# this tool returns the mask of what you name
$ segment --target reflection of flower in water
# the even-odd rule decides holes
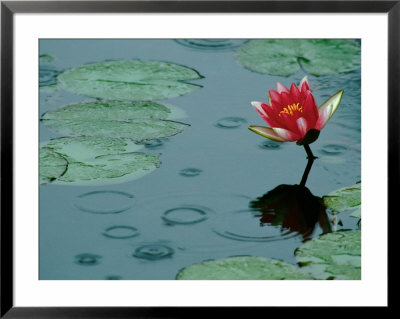
[[[325,234],[331,231],[330,225],[322,199],[312,194],[308,188],[298,185],[280,185],[253,201],[248,205],[253,209],[260,211],[260,214],[254,215],[260,218],[260,225],[268,224],[274,226],[281,225],[281,231],[288,230],[288,233],[296,232],[302,235],[304,240],[309,239],[315,228],[317,221]]]

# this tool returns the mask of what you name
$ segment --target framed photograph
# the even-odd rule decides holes
[[[389,307],[388,284],[388,219],[393,190],[398,186],[399,25],[400,3],[396,1],[47,1],[1,1],[1,316],[6,318],[57,317],[101,318],[170,317],[189,316],[193,311],[218,313],[234,306],[239,312],[264,307],[284,307],[301,312],[309,307]]]

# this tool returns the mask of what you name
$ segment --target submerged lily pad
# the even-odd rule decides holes
[[[53,184],[74,185],[102,185],[119,183],[139,178],[149,173],[159,167],[160,161],[158,154],[149,154],[133,152],[143,147],[132,142],[114,138],[76,137],[78,138],[65,138],[55,139],[42,144],[41,149],[47,149],[68,161],[67,170],[54,181]]]
[[[46,127],[61,135],[72,136],[112,137],[130,139],[134,141],[140,141],[161,138],[176,135],[185,129],[188,125],[183,123],[166,120],[152,119],[120,120],[88,119],[81,121],[78,119],[68,119],[62,120],[44,119],[43,122]]]
[[[317,76],[348,72],[356,69],[360,67],[361,63],[360,57],[361,49],[359,44],[353,41],[337,39],[266,39],[264,40],[253,40],[249,41],[240,47],[237,52],[237,59],[245,68],[258,73],[282,76],[289,76],[295,73],[301,68],[308,73]]]
[[[355,208],[361,205],[361,183],[358,183],[352,186],[339,189],[332,192],[327,195],[323,196],[325,206],[336,212],[339,212]]]
[[[170,105],[166,106],[159,103],[148,101],[136,101],[132,102],[112,101],[96,101],[92,102],[84,102],[76,104],[68,105],[46,112],[42,117],[42,119],[69,120],[75,119],[80,121],[97,119],[118,120],[124,120],[144,118],[149,119],[153,118],[158,119],[175,119],[184,117],[185,115],[184,111]]]
[[[40,148],[39,157],[40,166],[39,175],[40,183],[41,185],[49,183],[55,180],[63,174],[64,174],[67,169],[68,163],[66,159],[49,148],[44,147]]]
[[[130,61],[109,61],[84,65],[73,69],[68,70],[58,76],[58,83],[65,89],[74,93],[91,97],[114,100],[154,100],[173,97],[183,95],[201,87],[198,85],[185,82],[202,78],[198,72],[190,68],[172,63],[159,61],[128,60]]]
[[[313,279],[310,275],[302,273],[298,267],[288,263],[272,259],[259,257],[245,256],[239,256],[237,257],[230,257],[225,259],[206,261],[186,267],[179,272],[176,279],[181,280],[274,280]]]
[[[318,279],[348,279],[352,280],[361,279],[361,231],[355,230],[353,231],[343,231],[326,234],[306,242],[299,248],[295,252],[296,258],[299,264],[303,266],[301,269]]]
[[[53,93],[58,91],[59,89],[59,87],[58,86],[54,84],[52,84],[48,85],[40,86],[40,92],[47,93]]]

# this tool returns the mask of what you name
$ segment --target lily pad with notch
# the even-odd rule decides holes
[[[55,153],[70,161],[84,161],[93,159],[99,156],[113,154],[129,152],[136,152],[144,147],[142,145],[138,145],[131,141],[117,138],[81,137],[62,137],[41,143],[41,148],[50,150]]]
[[[262,40],[251,40],[242,45],[237,51],[236,58],[245,68],[258,73],[289,77],[301,69],[306,72],[315,76],[321,76],[352,71],[360,67],[361,63],[360,57],[361,53],[360,44],[346,39],[264,39]]]
[[[66,172],[68,165],[67,160],[61,155],[55,152],[51,148],[44,147],[40,148],[39,157],[40,164],[39,175],[40,184],[43,185],[52,182],[61,176]]]
[[[55,153],[68,160],[68,167],[66,171],[53,182],[54,184],[69,185],[102,185],[120,183],[136,179],[141,177],[155,170],[160,164],[159,154],[149,154],[136,152],[132,151],[144,147],[135,144],[132,142],[109,138],[78,137],[76,138],[65,138],[55,139],[43,144],[41,148],[49,148]]]
[[[134,60],[126,60],[110,61],[88,64],[68,70],[58,76],[58,83],[66,90],[81,95],[97,98],[113,100],[156,100],[178,96],[186,94],[202,86],[186,82],[203,78],[197,71],[188,67],[168,62],[158,61],[147,61],[136,59]]]

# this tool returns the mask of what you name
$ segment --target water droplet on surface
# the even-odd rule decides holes
[[[342,152],[347,150],[347,147],[342,145],[334,144],[326,144],[328,145],[324,145],[323,149],[320,150],[320,154],[321,153],[325,155],[338,155],[344,153]]]
[[[182,169],[179,174],[182,176],[188,177],[192,177],[197,176],[202,173],[202,171],[201,169],[193,168],[184,168],[186,169]]]
[[[163,213],[162,219],[169,224],[187,225],[199,223],[206,220],[208,217],[208,213],[209,209],[201,207],[191,206],[184,207],[179,207],[167,210]]]
[[[240,127],[242,125],[247,123],[247,122],[244,118],[236,117],[228,117],[220,119],[219,119],[215,125],[218,127],[223,128],[231,129]]]
[[[75,256],[75,263],[81,265],[87,266],[91,266],[99,264],[102,257],[102,256],[94,254],[86,253],[82,254],[80,254]]]
[[[122,278],[121,276],[115,275],[108,275],[110,276],[106,276],[105,279],[108,280],[121,280]]]
[[[218,235],[228,239],[247,242],[267,242],[285,239],[294,237],[298,235],[288,232],[282,232],[279,226],[265,226],[261,227],[258,216],[259,212],[254,210],[248,209],[250,210],[241,210],[218,215],[215,219],[215,225],[212,230]]]
[[[342,157],[336,156],[323,156],[319,157],[319,160],[324,163],[331,164],[341,164],[346,162],[346,159]]]
[[[210,51],[230,50],[240,46],[248,40],[232,39],[176,39],[175,42],[179,44],[189,48],[201,50]]]
[[[117,191],[93,191],[79,195],[74,205],[75,207],[84,212],[96,214],[114,214],[121,213],[131,208],[134,196],[128,193]]]
[[[118,239],[124,239],[131,238],[135,237],[139,235],[139,231],[134,227],[128,226],[114,226],[107,228],[103,233],[103,235],[109,238]]]
[[[282,147],[282,143],[273,141],[271,140],[267,140],[259,144],[259,147],[263,149],[276,150],[281,148]]]
[[[170,247],[165,245],[159,244],[149,244],[138,247],[133,254],[133,257],[149,260],[159,260],[165,258],[172,257],[173,253],[174,255],[174,250]]]
[[[155,149],[160,148],[164,146],[164,141],[161,139],[154,139],[145,141],[140,142],[136,142],[138,143],[136,144],[143,145],[147,148],[151,149]]]

